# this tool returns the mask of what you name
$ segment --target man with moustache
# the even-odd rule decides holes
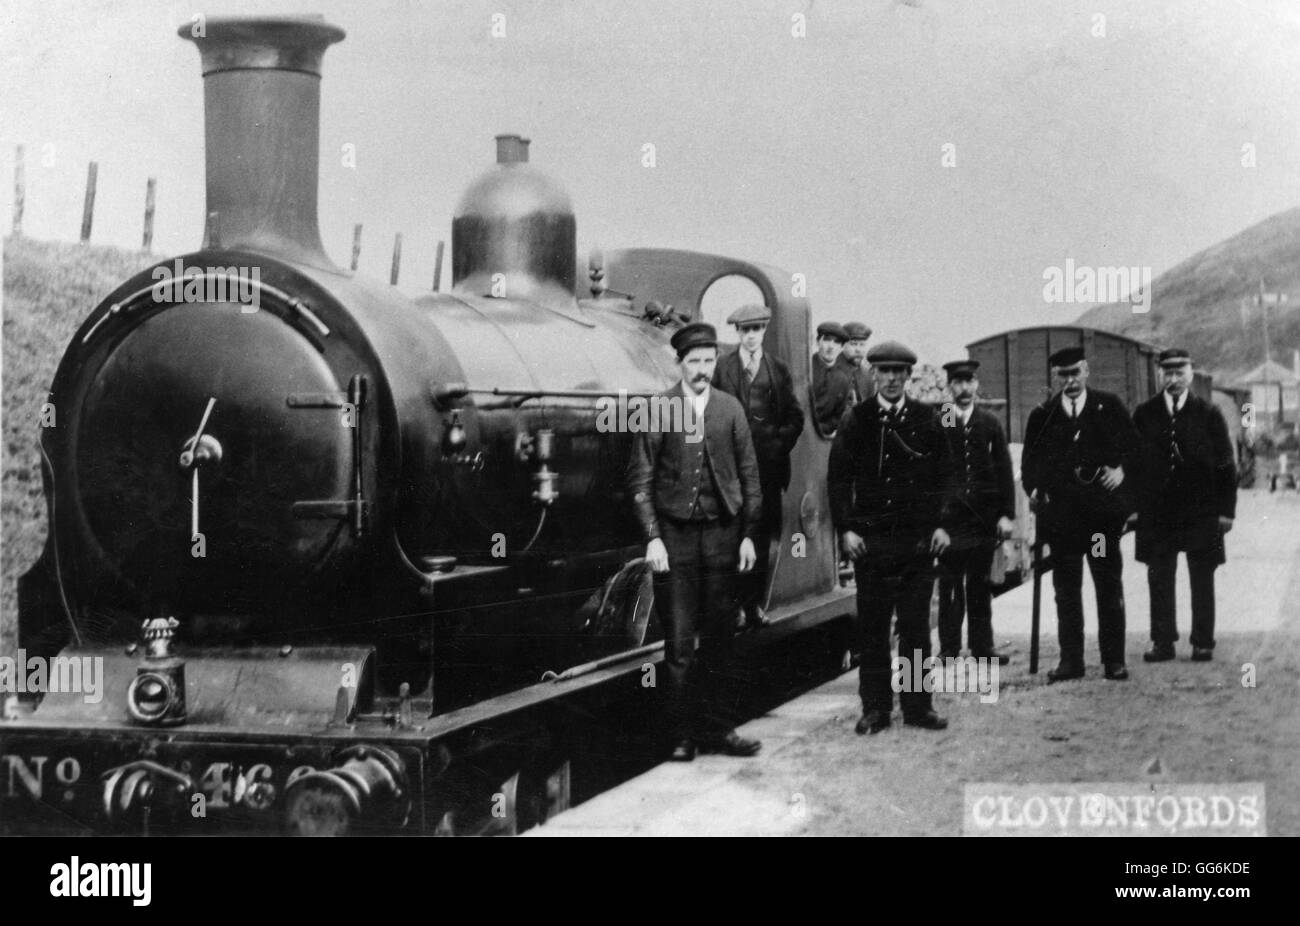
[[[804,417],[793,387],[793,379],[788,367],[777,357],[764,350],[763,341],[771,316],[771,309],[761,303],[741,306],[729,316],[728,323],[735,325],[740,341],[738,349],[719,360],[712,382],[714,387],[737,398],[744,409],[754,444],[762,493],[762,515],[755,537],[757,559],[754,569],[741,580],[741,602],[746,630],[756,630],[769,623],[764,610],[769,582],[770,547],[773,541],[780,542],[782,519],[782,496],[789,484],[791,473],[789,456],[803,429]]]
[[[1119,543],[1126,520],[1135,509],[1129,476],[1136,464],[1137,434],[1122,401],[1113,394],[1087,388],[1089,369],[1082,347],[1056,350],[1048,359],[1059,391],[1031,412],[1026,428],[1021,477],[1038,517],[1037,526],[1050,548],[1060,648],[1060,664],[1048,673],[1049,684],[1084,677],[1084,622],[1081,590],[1083,559],[1087,560],[1096,590],[1101,657],[1105,679],[1120,681],[1129,678],[1125,662],[1125,612],[1122,581],[1122,559]]]
[[[743,408],[733,396],[710,387],[718,356],[716,330],[710,325],[694,321],[672,335],[682,381],[663,395],[682,404],[684,428],[662,420],[660,430],[637,433],[628,470],[629,490],[647,546],[645,556],[655,575],[655,600],[665,631],[665,694],[672,760],[691,761],[699,749],[747,757],[759,752],[761,742],[738,736],[723,706],[736,610],[735,575],[753,569],[761,506],[761,489],[753,443]]]
[[[952,445],[954,472],[951,518],[951,545],[941,558],[942,570],[939,581],[939,658],[957,657],[960,649],[963,612],[968,616],[967,638],[971,656],[996,660],[1005,666],[1010,658],[995,652],[991,618],[992,600],[989,575],[997,542],[1011,536],[1016,515],[1013,467],[1004,430],[997,417],[977,407],[979,361],[961,360],[944,364],[951,400],[941,408],[940,419]]]
[[[853,385],[843,366],[838,363],[838,359],[849,337],[842,326],[833,322],[823,322],[816,328],[817,348],[811,359],[811,381],[810,388],[813,419],[819,433],[824,437],[833,437],[849,404]]]
[[[850,392],[846,406],[852,407],[869,398],[874,392],[874,385],[869,366],[866,362],[867,342],[873,330],[861,322],[847,322],[842,327],[848,338],[836,362],[844,371],[850,382]]]
[[[1173,347],[1158,354],[1164,389],[1134,411],[1134,423],[1140,439],[1141,466],[1138,472],[1139,496],[1135,558],[1147,565],[1153,648],[1143,656],[1148,663],[1175,659],[1174,643],[1178,638],[1175,599],[1178,553],[1185,553],[1191,590],[1191,660],[1211,661],[1214,649],[1215,603],[1214,572],[1225,561],[1224,536],[1232,528],[1236,503],[1237,477],[1232,445],[1225,422],[1218,408],[1190,393],[1193,371],[1189,352]]]
[[[856,575],[860,670],[859,691],[864,711],[854,730],[860,734],[877,734],[891,725],[892,702],[890,632],[896,612],[900,655],[923,664],[930,656],[930,601],[934,585],[932,561],[950,545],[944,521],[951,470],[951,449],[933,408],[904,394],[917,356],[901,343],[885,341],[868,352],[878,390],[875,397],[852,408],[834,441],[829,456],[828,485],[832,518],[844,554],[853,561]],[[931,694],[924,690],[900,692],[904,724],[932,730],[945,729],[948,723],[932,709]]]

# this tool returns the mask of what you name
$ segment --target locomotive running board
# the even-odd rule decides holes
[[[619,661],[601,666],[583,674],[542,682],[480,702],[430,717],[419,726],[424,735],[444,736],[536,707],[546,702],[608,683],[623,677],[640,677],[644,666],[657,665],[663,661],[662,643],[629,651]],[[781,606],[768,612],[771,623],[760,632],[739,637],[736,646],[738,654],[766,648],[791,636],[832,620],[855,614],[856,590],[838,588],[798,603]]]

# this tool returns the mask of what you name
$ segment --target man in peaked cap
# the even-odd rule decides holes
[[[658,398],[682,404],[682,416],[660,415],[657,429],[636,433],[628,471],[628,484],[638,522],[647,543],[645,557],[655,575],[655,601],[665,632],[665,694],[672,760],[691,761],[699,748],[740,756],[754,755],[762,744],[737,735],[724,705],[733,699],[725,697],[737,601],[733,577],[753,568],[761,505],[761,491],[754,448],[743,408],[734,397],[710,386],[717,358],[717,336],[713,326],[698,322],[685,325],[672,336],[682,380]]]
[[[1129,515],[1135,510],[1133,473],[1136,465],[1137,435],[1127,411],[1118,396],[1087,387],[1089,368],[1082,348],[1072,347],[1055,351],[1048,359],[1059,391],[1032,411],[1026,425],[1021,478],[1037,514],[1037,528],[1050,546],[1061,663],[1047,674],[1049,683],[1084,677],[1084,621],[1081,589],[1083,562],[1086,557],[1096,591],[1100,650],[1105,678],[1119,681],[1129,678],[1125,662],[1125,615],[1120,538]]]
[[[771,310],[766,305],[752,304],[740,307],[728,317],[728,322],[736,327],[740,341],[738,349],[719,360],[712,382],[714,387],[737,398],[744,409],[754,444],[762,493],[762,516],[755,538],[757,559],[755,569],[741,581],[741,602],[746,629],[755,630],[768,623],[764,610],[770,579],[771,543],[780,541],[782,521],[782,496],[791,478],[790,454],[803,429],[804,416],[794,391],[790,370],[782,360],[764,349],[764,336],[771,318]]]
[[[850,392],[846,406],[851,407],[868,398],[875,392],[870,370],[870,365],[866,362],[867,344],[873,329],[860,322],[848,322],[842,326],[848,339],[836,361],[850,379]]]
[[[869,351],[878,390],[875,397],[852,408],[835,438],[829,456],[828,485],[832,518],[843,552],[855,563],[860,660],[860,694],[864,712],[855,729],[860,734],[875,734],[890,726],[894,688],[891,682],[890,631],[896,611],[900,656],[926,668],[930,652],[930,602],[934,585],[933,559],[947,548],[946,502],[951,470],[951,449],[934,409],[907,396],[904,388],[917,357],[897,342],[885,342]],[[946,728],[948,722],[933,711],[930,692],[906,683],[900,696],[904,724],[934,730]],[[907,682],[923,671],[905,672]]]
[[[1138,432],[1140,454],[1136,558],[1147,565],[1153,648],[1143,656],[1146,662],[1172,661],[1177,633],[1175,590],[1178,553],[1185,552],[1191,589],[1191,643],[1194,662],[1213,659],[1215,614],[1214,570],[1225,562],[1224,535],[1231,529],[1235,515],[1237,477],[1232,445],[1222,414],[1215,406],[1190,393],[1193,375],[1191,356],[1185,349],[1169,348],[1158,355],[1164,390],[1134,410],[1134,424]]]
[[[819,433],[824,437],[832,438],[849,404],[853,384],[845,369],[837,361],[848,339],[848,334],[840,324],[832,322],[823,322],[816,328],[817,348],[811,359],[811,375],[810,394],[813,419]]]
[[[1015,516],[1015,497],[1013,468],[1005,432],[996,416],[977,407],[979,361],[961,360],[944,364],[951,400],[943,405],[939,417],[952,446],[954,468],[951,522],[951,545],[941,559],[942,571],[939,582],[939,622],[940,658],[956,657],[961,647],[963,610],[968,618],[967,639],[972,657],[994,659],[1004,666],[1010,659],[995,652],[992,622],[992,596],[988,578],[997,542],[1012,535]]]

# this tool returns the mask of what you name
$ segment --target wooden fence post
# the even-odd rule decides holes
[[[147,181],[142,245],[142,249],[147,253],[151,252],[155,209],[156,178],[149,177]]]
[[[12,233],[14,237],[22,237],[22,224],[25,199],[25,184],[24,145],[16,145],[14,173],[14,207],[12,225]]]
[[[97,162],[91,161],[89,165],[83,210],[83,214],[80,237],[80,241],[84,244],[89,242],[92,226],[98,167]]]

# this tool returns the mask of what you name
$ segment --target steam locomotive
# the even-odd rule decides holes
[[[659,657],[653,592],[623,484],[632,436],[598,426],[611,397],[653,395],[677,379],[670,334],[699,315],[704,290],[727,274],[751,279],[774,312],[765,347],[790,363],[800,395],[807,390],[809,306],[779,269],[695,252],[642,248],[606,252],[580,271],[572,203],[560,185],[530,164],[524,138],[499,136],[496,163],[465,192],[452,221],[452,291],[410,299],[337,268],[324,252],[316,220],[321,59],[345,32],[315,17],[210,19],[202,37],[179,31],[199,47],[205,89],[207,224],[203,249],[147,269],[115,290],[88,317],[65,352],[49,394],[59,423],[41,434],[49,533],[42,559],[20,580],[19,644],[28,656],[66,665],[102,659],[104,692],[97,700],[55,688],[0,725],[0,832],[156,832],[419,833],[512,830],[568,802],[567,753],[551,725],[561,704],[633,695]],[[802,543],[776,551],[768,605],[779,620],[769,635],[849,615],[852,594],[839,589],[824,486],[826,443],[809,427],[795,451],[784,524]]]

